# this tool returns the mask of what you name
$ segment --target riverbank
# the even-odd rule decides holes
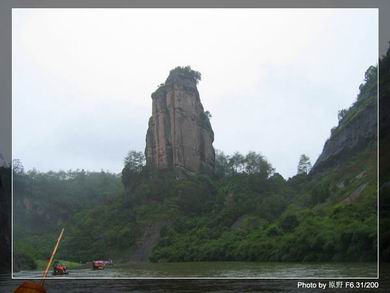
[[[75,262],[64,260],[59,260],[60,263],[66,266],[68,270],[72,269],[76,269],[87,268],[88,264]],[[46,268],[47,264],[47,260],[36,260],[37,269],[35,270],[42,271]]]

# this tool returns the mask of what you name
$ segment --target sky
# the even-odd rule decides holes
[[[79,169],[94,171],[102,170],[119,173],[123,167],[123,160],[129,150],[144,151],[147,125],[152,109],[151,93],[166,79],[172,68],[189,65],[203,75],[198,87],[203,107],[212,114],[211,122],[215,135],[214,147],[226,153],[256,151],[265,156],[279,174],[286,178],[295,176],[300,155],[305,154],[310,157],[313,165],[320,154],[332,128],[338,124],[337,111],[349,107],[355,101],[366,70],[370,65],[376,65],[378,58],[378,9],[13,9],[12,28],[12,47],[13,157],[21,160],[26,170],[35,168],[41,171]]]

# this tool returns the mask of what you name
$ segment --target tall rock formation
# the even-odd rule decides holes
[[[199,93],[197,89],[197,83],[200,79],[200,74],[188,67],[178,67],[170,71],[170,73],[165,83],[160,85],[158,89],[152,94],[152,115],[149,120],[149,124],[146,139],[146,147],[145,151],[147,167],[159,170],[168,169],[188,174],[201,173],[214,173],[215,154],[213,146],[214,134],[209,120],[208,113],[205,112],[200,100]]]

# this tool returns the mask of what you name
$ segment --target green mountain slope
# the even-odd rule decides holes
[[[365,83],[361,87],[357,101],[341,115],[339,125],[333,129],[322,154],[309,174],[301,174],[287,180],[274,171],[270,163],[257,153],[226,155],[219,152],[216,156],[216,172],[215,176],[203,175],[185,176],[179,179],[173,172],[165,171],[155,172],[142,167],[142,153],[129,157],[122,173],[123,191],[116,176],[91,177],[86,186],[80,183],[80,174],[71,180],[61,180],[58,173],[36,175],[22,172],[15,180],[20,180],[16,198],[17,219],[15,223],[15,251],[20,254],[29,255],[35,259],[44,258],[50,253],[50,246],[60,226],[65,226],[66,235],[59,252],[59,258],[83,262],[98,258],[111,258],[117,261],[198,261],[207,260],[298,261],[375,261],[377,242],[377,208],[376,185],[377,181],[376,108],[376,69],[372,66],[366,73]],[[29,223],[39,223],[39,231],[33,229]],[[49,213],[51,220],[43,218]],[[60,197],[54,195],[58,192],[62,192]],[[48,211],[56,211],[52,216]],[[38,246],[38,250],[31,249]]]

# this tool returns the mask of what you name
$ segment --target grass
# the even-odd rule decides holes
[[[59,260],[60,263],[65,265],[68,269],[77,269],[83,266],[83,264],[75,262],[62,260]],[[37,270],[43,270],[45,269],[48,262],[49,261],[43,260],[36,260],[37,268]],[[52,269],[52,265],[51,268],[49,269]]]

